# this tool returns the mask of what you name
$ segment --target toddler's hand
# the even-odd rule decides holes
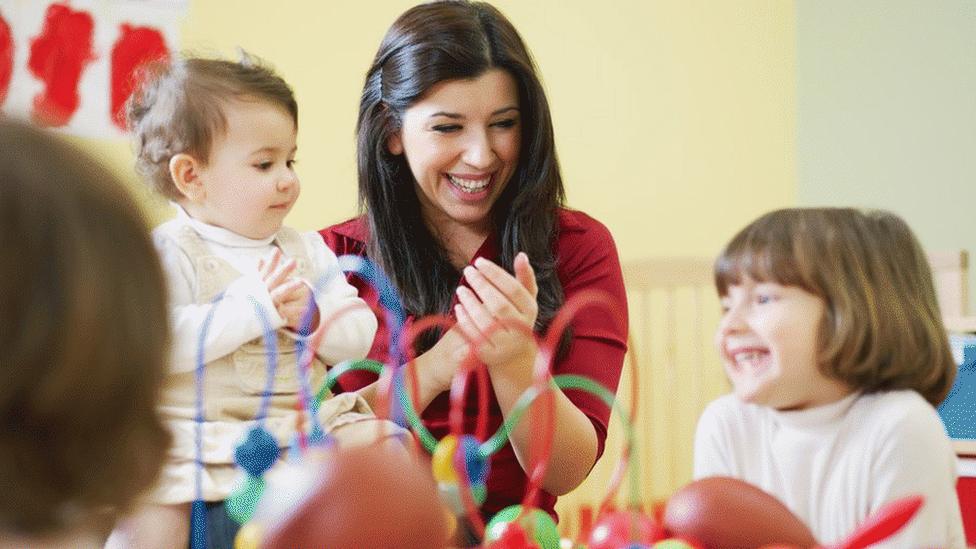
[[[280,249],[275,248],[267,262],[263,259],[259,260],[258,267],[259,274],[266,285],[267,289],[273,300],[276,291],[280,290],[283,286],[292,283],[293,279],[289,276],[295,269],[297,265],[296,260],[289,258],[285,258]],[[276,307],[279,303],[275,302]]]
[[[310,287],[300,279],[289,279],[298,283],[294,285],[288,284],[289,290],[281,295],[280,303],[276,303],[278,312],[286,321],[286,326],[292,330],[306,336],[311,334],[318,326],[320,318],[319,311],[315,302],[312,298],[312,292]],[[306,310],[310,305],[312,309],[312,317],[306,331],[301,331],[302,323]]]
[[[289,276],[295,269],[297,264],[294,259],[289,258],[282,261],[284,256],[280,249],[276,248],[268,261],[260,260],[258,266],[258,271],[267,288],[273,303],[280,316],[285,319],[286,326],[294,331],[298,331],[301,326],[302,318],[311,296],[311,289],[300,279]],[[309,330],[313,331],[317,327],[319,319],[319,312],[313,300],[311,306],[315,308]]]

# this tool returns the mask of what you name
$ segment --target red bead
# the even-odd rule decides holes
[[[538,545],[530,540],[524,529],[517,523],[510,522],[501,527],[501,532],[496,539],[488,545],[488,549],[539,549]]]
[[[617,549],[632,543],[650,544],[665,538],[666,534],[663,527],[644,514],[636,511],[616,511],[604,515],[598,519],[590,534],[588,549]]]

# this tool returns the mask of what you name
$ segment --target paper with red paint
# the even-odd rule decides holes
[[[0,113],[32,120],[73,134],[103,138],[120,138],[124,136],[124,104],[135,85],[134,77],[140,64],[179,50],[178,29],[180,18],[186,11],[186,0],[73,0],[69,2],[48,0],[0,0]]]
[[[4,11],[0,9],[0,105],[3,105],[8,91],[12,75],[14,46],[10,26],[4,15]]]
[[[34,96],[31,116],[36,123],[55,127],[65,126],[75,114],[79,105],[79,82],[87,64],[94,60],[93,40],[95,23],[92,14],[85,10],[77,10],[66,4],[57,3],[47,6],[41,31],[30,40],[28,70],[42,85],[41,91]]]
[[[170,58],[165,38],[161,31],[153,27],[121,24],[119,37],[113,45],[111,56],[111,110],[113,121],[122,131],[126,128],[124,111],[125,103],[137,85],[141,67],[148,63]]]

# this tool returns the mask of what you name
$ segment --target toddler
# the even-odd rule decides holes
[[[176,218],[159,226],[153,234],[169,284],[174,345],[161,408],[175,439],[157,489],[149,497],[151,505],[128,521],[123,545],[186,546],[190,502],[200,496],[207,502],[209,547],[229,545],[237,526],[226,520],[221,503],[237,486],[242,475],[234,463],[235,448],[248,433],[268,397],[264,427],[286,449],[296,432],[296,404],[302,380],[296,366],[296,341],[326,328],[306,380],[313,396],[324,379],[327,365],[365,356],[373,341],[378,321],[338,269],[336,257],[315,232],[300,234],[282,223],[300,194],[295,168],[297,107],[291,88],[269,69],[247,58],[239,62],[188,57],[156,68],[129,102],[128,117],[137,148],[137,169],[154,189],[175,203]],[[375,419],[364,400],[353,392],[324,401],[317,416],[325,430],[341,444],[366,442],[378,427],[394,434],[399,428]],[[197,382],[194,375],[203,331],[203,447],[196,447]],[[275,331],[278,359],[271,388],[263,317]],[[203,463],[202,479],[196,480],[198,451]],[[326,282],[317,292],[312,291],[324,276]]]
[[[924,506],[905,529],[882,544],[890,548],[965,547],[956,493],[956,460],[948,438],[933,406],[945,399],[956,370],[941,320],[927,259],[911,230],[901,219],[889,212],[827,209],[784,209],[764,215],[737,233],[715,263],[715,280],[724,311],[715,341],[735,393],[711,402],[700,419],[696,435],[694,477],[731,476],[749,482],[776,496],[807,525],[821,544],[839,541],[884,504],[913,493],[925,496]]]

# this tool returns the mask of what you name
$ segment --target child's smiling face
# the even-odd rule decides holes
[[[716,343],[727,373],[736,394],[743,401],[783,410],[799,410],[836,401],[851,392],[845,384],[825,376],[816,365],[819,352],[819,331],[825,312],[824,299],[798,287],[786,286],[772,282],[758,282],[744,276],[739,284],[731,284],[722,299],[723,314],[716,336]]]
[[[234,100],[223,105],[223,113],[226,119],[226,131],[215,137],[208,162],[200,168],[198,174],[203,184],[203,196],[192,201],[195,216],[208,223],[225,228],[248,238],[261,239],[274,235],[281,227],[284,219],[299,196],[300,184],[293,167],[297,136],[296,127],[290,115],[285,110],[265,101],[255,100]]]

